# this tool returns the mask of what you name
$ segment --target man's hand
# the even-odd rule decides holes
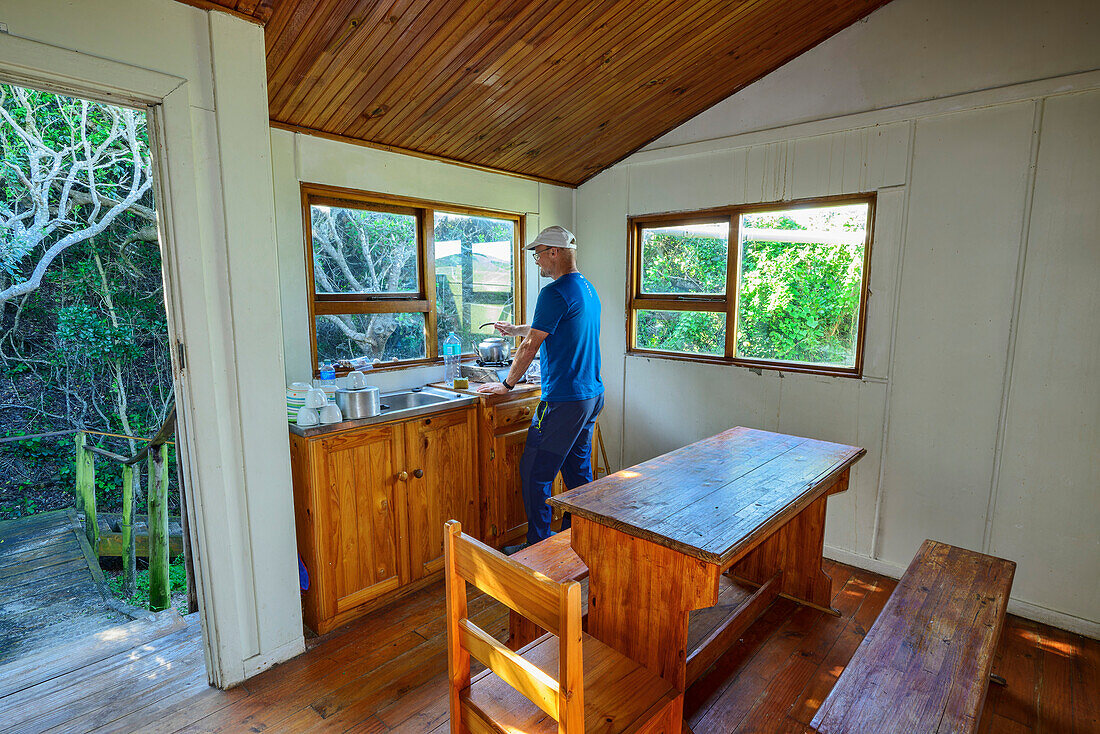
[[[496,330],[502,335],[511,337],[520,336],[526,336],[526,331],[525,326],[521,325],[514,325],[508,322],[500,321],[496,321],[493,325]]]
[[[505,394],[509,392],[508,388],[499,382],[493,382],[480,385],[477,389],[477,392],[489,394]]]

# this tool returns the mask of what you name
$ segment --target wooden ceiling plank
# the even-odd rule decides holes
[[[633,28],[631,35],[613,45],[593,46],[591,53],[576,60],[561,92],[554,95],[554,107],[559,114],[552,114],[547,106],[530,106],[525,115],[499,120],[494,135],[489,137],[477,148],[465,148],[463,153],[500,156],[502,145],[508,147],[505,157],[513,154],[522,156],[533,147],[512,146],[518,137],[517,132],[537,145],[549,143],[550,148],[555,147],[557,140],[566,139],[547,135],[545,131],[559,129],[571,135],[575,127],[573,122],[591,106],[602,109],[606,101],[601,93],[610,72],[620,65],[636,66],[638,59],[645,60],[651,44],[663,41],[676,25],[665,15],[655,14]],[[679,8],[672,7],[670,11],[673,15],[680,14],[681,23],[688,29],[706,20],[717,11],[710,5],[697,4],[689,18],[684,19]]]
[[[494,125],[500,125],[522,113],[522,109],[531,106],[525,101],[529,96],[554,98],[558,92],[557,68],[562,65],[552,63],[556,57],[570,54],[566,46],[583,46],[592,44],[597,40],[583,37],[573,39],[572,28],[595,29],[609,25],[617,28],[619,33],[629,33],[631,29],[626,23],[618,23],[624,13],[631,13],[629,4],[612,1],[606,9],[611,15],[600,15],[591,19],[581,12],[576,13],[570,24],[556,31],[553,43],[539,44],[547,50],[536,60],[518,56],[494,73],[515,80],[508,92],[494,95],[484,95],[478,100],[455,99],[452,106],[465,109],[464,115],[454,115],[453,122],[441,129],[436,125],[434,131],[428,120],[420,121],[418,134],[402,142],[415,147],[431,144],[445,146],[448,139],[455,137],[469,139],[473,145],[482,139],[474,128],[484,125],[486,120],[492,120]],[[426,127],[429,136],[423,135]]]
[[[466,2],[456,9],[449,25],[420,49],[415,63],[399,68],[388,68],[385,74],[374,80],[370,90],[371,98],[370,106],[385,106],[388,110],[384,116],[371,118],[357,117],[349,119],[344,131],[370,129],[370,136],[356,135],[373,139],[382,139],[377,131],[383,126],[404,119],[409,106],[417,104],[429,95],[429,90],[443,70],[465,55],[470,47],[490,41],[495,19],[493,15],[480,11],[480,6],[492,6],[491,0],[481,0],[476,3]],[[504,7],[498,5],[502,13]]]
[[[355,87],[333,115],[326,120],[326,128],[345,134],[359,124],[364,114],[381,107],[382,103],[379,93],[390,81],[410,68],[415,69],[420,65],[413,60],[424,48],[417,40],[423,35],[420,26],[403,29],[402,36],[393,44],[396,54],[388,57],[385,63],[379,63],[372,72],[364,77]],[[435,19],[449,21],[447,34],[454,33],[454,23],[466,33],[470,32],[469,17],[461,3],[454,11],[445,17]],[[488,24],[486,19],[475,18],[474,29]],[[433,18],[429,13],[428,20]]]
[[[638,117],[645,117],[648,124],[655,124],[656,120],[667,116],[682,117],[685,109],[705,108],[703,104],[712,103],[704,86],[710,69],[715,68],[711,60],[704,56],[694,58],[686,76],[680,77],[677,87],[688,90],[685,96],[676,97],[671,105],[661,98],[667,94],[661,90],[657,99],[646,99],[652,95],[623,96],[614,90],[607,90],[608,97],[616,100],[616,104],[608,108],[615,111],[609,117],[605,115],[580,121],[581,128],[577,133],[577,149],[593,151],[599,156],[605,156],[603,139],[608,139],[611,135],[615,141],[634,142],[631,138],[631,121]],[[756,45],[760,41],[742,34],[733,37],[731,45],[735,49],[742,49],[754,58],[760,55]],[[743,82],[736,78],[719,81],[727,90]],[[779,22],[793,30],[798,21],[791,17],[785,17]],[[546,164],[556,167],[566,162],[562,161],[546,160]],[[724,55],[726,51],[715,47],[715,54]],[[800,12],[812,12],[812,8],[806,8]],[[575,178],[576,172],[571,172],[570,181]],[[721,99],[729,94],[723,94],[716,98]],[[754,24],[749,24],[748,28],[753,28]]]
[[[393,49],[405,27],[423,16],[430,4],[424,0],[387,0],[383,2],[361,0],[347,21],[345,29],[346,36],[338,39],[325,54],[325,64],[316,66],[310,85],[304,85],[304,93],[289,101],[281,110],[279,119],[311,127],[317,126],[317,120],[324,120],[325,111],[338,107],[341,93],[357,75],[371,73]],[[358,24],[354,27],[350,27],[353,20]]]
[[[207,0],[195,0],[236,14],[266,14],[265,51],[268,67],[270,113],[274,121],[335,135],[369,138],[368,145],[495,170],[505,169],[533,178],[576,185],[873,11],[889,0],[835,0],[828,2],[777,0],[697,0],[689,4],[673,0],[549,0],[539,3],[506,0],[487,11],[488,0],[433,0]],[[389,22],[391,8],[404,8],[398,23]],[[374,118],[364,115],[384,104],[386,112]],[[351,18],[363,21],[348,34]]]
[[[401,107],[391,108],[391,113],[381,126],[361,128],[359,134],[385,140],[408,129],[411,122],[417,118],[438,99],[448,99],[474,85],[482,83],[486,67],[495,66],[499,58],[515,52],[516,46],[523,44],[527,35],[540,26],[553,22],[554,13],[563,3],[532,3],[522,2],[521,6],[525,14],[517,13],[509,24],[506,37],[496,44],[501,49],[492,60],[483,56],[465,57],[458,47],[451,47],[406,95],[400,79],[395,79],[379,96],[383,98],[392,93],[403,100]]]
[[[562,4],[571,15],[563,26],[534,29],[535,35],[519,44],[490,68],[482,69],[474,84],[431,117],[424,113],[407,125],[401,143],[413,147],[446,147],[449,139],[465,130],[475,139],[479,134],[473,128],[481,121],[498,119],[502,109],[510,109],[516,104],[524,104],[526,89],[532,86],[532,79],[543,78],[552,81],[560,61],[555,58],[564,54],[570,44],[584,43],[583,38],[576,38],[573,32],[607,25],[615,19],[607,14],[624,12],[621,3],[616,0],[610,0],[601,5],[580,2],[579,7]],[[533,93],[552,96],[557,92],[553,85],[544,85]],[[507,89],[489,86],[493,79],[507,79]]]
[[[671,23],[656,26],[646,24],[639,27],[628,45],[624,44],[617,58],[613,55],[610,64],[601,63],[604,54],[593,55],[577,64],[571,75],[569,90],[554,99],[553,105],[559,109],[569,110],[569,115],[563,120],[555,121],[552,115],[545,114],[546,104],[531,110],[499,130],[498,136],[506,140],[513,140],[520,131],[526,138],[551,139],[557,127],[566,128],[570,135],[577,130],[577,119],[587,119],[589,114],[604,115],[609,101],[603,97],[601,87],[608,82],[603,81],[617,68],[633,68],[636,63],[653,55],[649,44],[634,42],[639,36],[651,39],[652,43],[667,43],[669,47],[678,48],[682,45],[676,34],[691,37],[699,35],[695,29],[697,25],[708,24],[714,33],[721,33],[721,24],[712,21],[722,15],[722,9],[716,2],[707,5],[697,4],[691,17],[694,23],[684,23],[682,27]],[[483,145],[476,149],[462,151],[472,156],[482,155],[493,150],[489,146]],[[638,78],[648,78],[654,74],[647,63]]]
[[[305,93],[309,85],[311,70],[316,76],[319,65],[325,58],[325,50],[342,39],[347,39],[350,30],[349,21],[362,0],[334,0],[329,13],[319,13],[307,24],[300,39],[289,50],[285,59],[281,60],[272,72],[269,66],[269,76],[282,80],[279,89],[273,94],[269,91],[269,113],[278,119],[285,119],[286,108],[291,104],[291,100]]]
[[[265,64],[269,63],[271,51],[278,37],[284,30],[290,20],[294,15],[299,3],[293,3],[283,0],[272,6],[271,16],[265,26],[264,32],[265,52]]]
[[[579,149],[591,150],[600,148],[599,139],[612,135],[616,138],[627,138],[625,123],[629,123],[632,118],[644,117],[651,125],[655,119],[668,111],[677,116],[682,115],[685,108],[700,108],[698,100],[706,95],[705,82],[711,69],[715,68],[714,59],[724,56],[726,51],[719,46],[704,44],[706,55],[700,57],[693,49],[689,76],[680,77],[676,84],[689,90],[688,96],[679,98],[674,105],[663,104],[663,100],[655,103],[649,99],[652,95],[635,93],[634,84],[627,84],[624,89],[612,89],[604,90],[607,99],[613,102],[608,108],[613,111],[610,119],[605,115],[583,121],[580,136],[575,142]],[[762,54],[756,47],[762,40],[736,37],[731,45],[752,57],[758,57]],[[793,24],[798,21],[792,17],[778,19],[785,30],[794,30]],[[799,11],[803,15],[815,15],[814,6],[808,5]],[[731,82],[722,80],[721,84],[727,92],[731,87]],[[661,59],[658,63],[665,64],[670,59]],[[607,124],[601,129],[597,120]],[[735,83],[741,83],[740,79],[730,78]],[[811,16],[810,23],[817,22]],[[753,23],[748,27],[759,27]]]
[[[341,81],[336,92],[331,95],[331,99],[318,106],[315,113],[301,118],[307,123],[315,126],[322,125],[335,129],[339,126],[338,120],[346,113],[352,124],[365,114],[379,108],[385,101],[379,94],[363,109],[353,109],[347,100],[352,94],[362,93],[364,84],[371,84],[380,73],[375,63],[374,67],[364,67],[357,69],[355,74]],[[437,2],[433,7],[434,19],[439,28],[430,34],[426,48],[421,53],[421,57],[398,71],[402,74],[416,75],[424,54],[445,52],[455,34],[461,34],[465,28],[477,20],[462,12],[466,0],[451,0],[447,4]],[[391,105],[385,115],[391,116],[396,113]],[[407,97],[412,97],[414,93],[410,91]],[[387,63],[384,68],[388,68],[393,64]]]
[[[806,27],[797,27],[798,31],[805,32],[806,40],[801,47],[781,47],[768,52],[753,49],[752,54],[761,60],[760,68],[753,74],[740,79],[735,91],[744,87],[823,40],[842,28],[854,22],[883,4],[885,0],[874,0],[857,15],[836,19],[830,19],[824,24],[818,15],[805,22]],[[653,127],[658,125],[662,135],[693,116],[671,105],[657,106],[658,114],[647,119],[644,124],[636,123],[628,129],[622,130],[616,143],[632,142],[631,153],[657,138],[651,137]],[[729,87],[714,85],[704,98],[688,107],[693,108],[701,106],[705,109],[730,95]],[[588,170],[582,179],[577,178],[577,172],[570,172],[566,180],[586,180],[611,164]],[[591,135],[578,141],[578,147],[597,145]],[[630,154],[624,151],[615,161],[620,160]],[[696,84],[694,79],[687,83]]]
[[[711,74],[714,66],[707,64],[701,54],[710,48],[723,56],[729,48],[743,47],[745,40],[737,31],[754,7],[745,5],[740,14],[713,22],[707,17],[707,30],[694,31],[691,45],[681,44],[677,38],[662,46],[671,50],[664,56],[651,56],[651,64],[655,70],[667,71],[669,83],[651,88],[642,87],[642,80],[653,73],[639,76],[622,74],[600,90],[600,97],[607,103],[604,109],[585,110],[571,120],[573,133],[587,140],[609,134],[620,135],[621,120],[627,118],[624,113],[637,114],[641,111],[648,119],[667,107],[665,100],[669,94],[675,95],[674,100],[679,107],[692,107],[684,101],[698,94],[692,73]],[[727,42],[721,45],[711,43],[713,38],[727,38]],[[687,89],[687,97],[675,93],[680,89]],[[551,155],[544,163],[556,164]],[[558,132],[551,130],[546,132],[552,135]],[[630,69],[625,63],[622,68]]]
[[[295,2],[285,2],[279,7],[288,9],[289,14],[283,17],[282,13],[276,13],[276,22],[282,21],[282,26],[271,41],[268,36],[276,27],[265,28],[265,60],[269,83],[269,92],[273,81],[277,78],[278,65],[285,60],[296,41],[304,43],[304,30],[311,19],[320,13],[318,6],[323,0],[299,0]]]

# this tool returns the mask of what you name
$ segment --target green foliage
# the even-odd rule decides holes
[[[134,596],[128,596],[123,593],[123,578],[121,574],[109,576],[107,580],[108,587],[116,597],[133,606],[141,608],[149,608],[149,573],[148,569],[137,570],[135,578],[135,592]],[[181,554],[170,561],[169,570],[169,595],[184,594],[187,590],[185,556]],[[180,612],[186,614],[185,608]]]
[[[853,365],[863,265],[864,245],[758,241],[745,241],[742,247],[736,352],[739,357],[833,365]],[[648,230],[643,245],[643,291],[647,293],[724,293],[726,272],[726,239],[681,234],[682,230]],[[640,348],[720,356],[724,351],[725,321],[723,313],[640,311],[637,316],[637,344]],[[864,225],[863,215],[851,206],[811,213],[816,227],[828,227],[831,231],[856,232]],[[775,230],[807,230],[808,226],[784,214],[746,214],[742,226]]]
[[[50,266],[39,289],[0,305],[0,423],[2,435],[23,435],[80,428],[147,437],[156,430],[172,397],[173,387],[152,191],[121,214],[98,235],[68,247]],[[71,435],[0,445],[0,519],[72,505],[74,451]],[[0,85],[1,105],[21,126],[32,124],[51,144],[68,145],[80,141],[79,126],[93,145],[107,141],[114,119],[104,105],[88,104],[85,115],[79,100],[31,90],[24,105],[8,85]],[[0,118],[0,141],[5,147],[0,173],[0,212],[26,212],[34,205],[22,180],[30,178],[27,146],[14,126]],[[133,160],[119,147],[112,163],[95,169],[95,182],[100,193],[118,198],[134,178]],[[4,256],[0,288],[32,269],[30,253],[19,253],[12,243],[21,237],[16,227],[0,226],[0,253]],[[111,461],[96,460],[96,499],[102,511],[119,511],[121,500],[121,469]],[[93,207],[91,201],[76,204],[65,221],[41,243],[44,248],[85,225]],[[144,443],[92,436],[90,442],[126,456]],[[50,191],[51,207],[60,192],[59,187]],[[87,195],[87,186],[76,185],[74,193]],[[169,492],[170,502],[178,502],[178,493]],[[71,159],[62,159],[61,166],[72,165]],[[147,157],[147,139],[140,140]],[[144,136],[144,120],[137,126]]]

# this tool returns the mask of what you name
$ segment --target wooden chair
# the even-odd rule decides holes
[[[581,588],[576,581],[557,583],[462,533],[458,521],[447,522],[445,545],[450,716],[452,734],[585,734],[619,734],[657,734],[680,731],[680,694],[665,680],[581,631]],[[550,631],[515,653],[472,623],[467,616],[466,581]],[[471,656],[489,668],[471,679]]]
[[[567,529],[509,556],[512,560],[558,583],[569,581],[580,581],[588,576],[588,568],[571,547],[571,529]],[[547,632],[513,609],[510,613],[509,627],[510,635],[507,646],[513,650],[518,650]]]

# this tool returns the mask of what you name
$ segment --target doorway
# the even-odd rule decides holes
[[[6,535],[31,545],[6,548],[27,594],[10,594],[0,612],[8,657],[66,643],[105,626],[173,606],[184,616],[198,612],[198,604],[182,469],[173,439],[176,397],[181,391],[162,265],[166,249],[158,228],[157,153],[151,129],[156,107],[110,103],[0,80],[0,522]],[[84,575],[79,556],[89,565]]]

